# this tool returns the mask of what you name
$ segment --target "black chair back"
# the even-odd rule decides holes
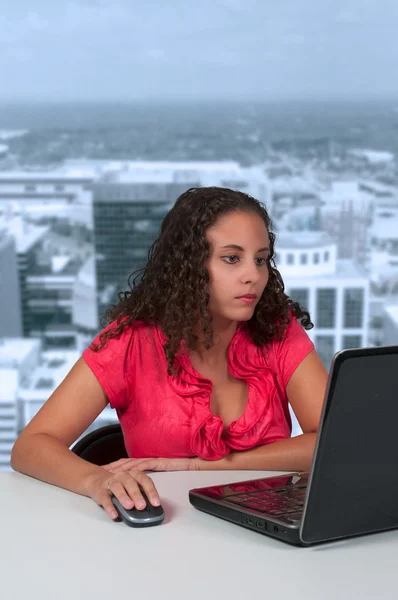
[[[87,434],[75,443],[71,450],[77,455],[89,462],[100,466],[117,460],[121,458],[129,458],[125,446],[123,434],[119,423],[101,427]]]

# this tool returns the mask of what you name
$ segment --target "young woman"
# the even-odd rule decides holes
[[[223,188],[192,188],[180,196],[162,223],[160,234],[150,250],[147,266],[136,276],[132,289],[119,295],[119,303],[107,312],[109,324],[85,351],[65,379],[19,436],[13,449],[11,463],[14,469],[45,481],[91,497],[113,518],[117,516],[110,498],[113,493],[126,508],[144,508],[143,489],[153,505],[161,503],[155,486],[145,471],[204,469],[304,470],[310,468],[327,380],[327,373],[303,327],[312,327],[309,314],[285,295],[283,282],[273,260],[275,236],[272,232],[270,219],[263,205],[244,193]],[[117,411],[130,457],[102,467],[93,465],[73,454],[69,448],[109,403]],[[291,439],[290,403],[304,433]]]

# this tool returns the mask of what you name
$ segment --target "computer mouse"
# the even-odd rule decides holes
[[[145,509],[139,510],[135,507],[128,509],[123,506],[114,495],[111,499],[122,521],[129,526],[134,527],[147,527],[161,524],[165,517],[164,508],[161,506],[156,507],[151,505],[145,493],[141,490],[142,495],[146,503]]]

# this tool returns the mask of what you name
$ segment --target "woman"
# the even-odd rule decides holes
[[[113,493],[126,508],[143,508],[145,504],[141,488],[154,506],[161,504],[153,481],[143,471],[207,469],[305,470],[310,468],[328,374],[298,320],[307,328],[312,327],[309,314],[285,295],[282,279],[274,264],[274,240],[270,219],[263,205],[244,193],[223,188],[191,188],[181,195],[162,223],[160,234],[150,250],[146,268],[135,278],[133,288],[119,295],[119,303],[108,312],[109,325],[98,336],[16,441],[11,460],[13,469],[92,498],[113,518],[117,516],[110,497]],[[109,403],[117,412],[124,435],[129,458],[102,467],[93,465],[74,455],[69,448]],[[304,433],[291,439],[290,403]]]

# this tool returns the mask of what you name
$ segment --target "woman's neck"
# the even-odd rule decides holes
[[[195,357],[201,364],[211,367],[219,365],[225,362],[229,345],[237,329],[238,325],[238,321],[217,322],[217,320],[213,318],[214,345],[209,349],[205,349],[202,340],[200,340],[197,348],[189,353],[190,355]]]

